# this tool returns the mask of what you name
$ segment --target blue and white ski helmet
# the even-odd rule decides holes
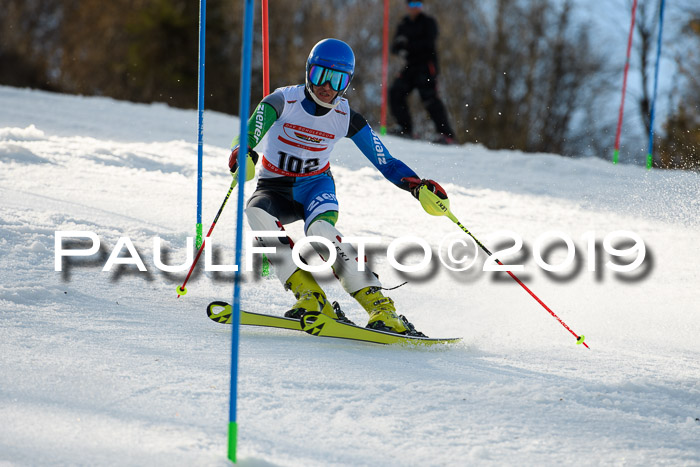
[[[320,41],[313,47],[308,57],[306,65],[306,87],[313,96],[309,76],[312,66],[317,65],[330,70],[342,72],[347,74],[349,78],[343,89],[338,90],[338,95],[336,100],[345,93],[354,74],[355,66],[355,57],[352,48],[346,43],[340,40],[332,38],[328,38]]]

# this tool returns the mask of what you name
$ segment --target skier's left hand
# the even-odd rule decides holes
[[[426,186],[428,190],[433,193],[441,199],[448,199],[447,195],[445,191],[438,183],[433,180],[429,179],[421,179],[417,177],[406,177],[401,179],[402,182],[406,183],[409,190],[415,198],[420,200],[419,196],[420,190],[422,186]]]

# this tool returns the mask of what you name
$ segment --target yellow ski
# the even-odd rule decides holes
[[[435,338],[411,336],[371,329],[336,321],[326,315],[316,312],[306,313],[301,320],[264,314],[249,312],[241,310],[241,325],[248,325],[279,328],[306,332],[314,336],[336,338],[382,344],[396,344],[424,346],[439,344],[450,344],[459,342],[462,338]],[[209,304],[207,311],[209,318],[216,322],[224,324],[231,324],[231,307],[227,302],[216,301]]]

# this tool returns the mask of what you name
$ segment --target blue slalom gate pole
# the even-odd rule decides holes
[[[660,63],[660,57],[662,42],[663,23],[665,0],[661,0],[660,9],[659,30],[657,48],[655,71],[654,87],[650,114],[649,145],[646,166],[648,170],[652,168],[653,161],[654,124],[655,110],[655,103],[657,95],[658,79]]]
[[[253,20],[254,0],[244,0],[244,25],[242,45],[242,59],[240,85],[240,105],[239,109],[240,127],[240,144],[238,178],[238,190],[235,253],[235,265],[238,265],[234,277],[234,287],[232,305],[232,337],[231,358],[230,403],[228,437],[228,457],[232,462],[236,463],[237,435],[237,386],[239,349],[241,262],[242,250],[244,187],[246,179],[246,170],[248,139],[247,117],[249,112],[250,102],[250,93]]]
[[[198,73],[198,160],[197,183],[197,205],[196,228],[196,242],[197,248],[201,247],[203,239],[202,234],[202,190],[203,168],[203,123],[204,101],[205,77],[205,41],[206,19],[206,0],[200,0],[199,35],[199,50]]]

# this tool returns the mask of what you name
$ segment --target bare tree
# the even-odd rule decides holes
[[[576,130],[571,124],[573,116],[596,82],[595,75],[601,71],[603,61],[593,50],[586,27],[572,23],[572,2],[566,1],[562,4],[548,0],[497,0],[495,9],[480,1],[465,5],[449,4],[450,13],[457,9],[461,14],[451,14],[441,19],[448,31],[467,31],[463,41],[442,42],[446,57],[460,59],[455,71],[454,63],[445,73],[444,80],[451,91],[447,100],[451,113],[457,116],[457,127],[462,140],[482,143],[491,148],[512,148],[526,151],[577,152],[566,143],[575,137]]]
[[[61,4],[61,0],[1,0],[0,5],[0,71],[0,83],[18,86],[28,86],[45,89],[56,90],[61,89],[52,79],[51,66],[49,60],[51,50],[55,43],[58,25],[57,19]]]
[[[681,83],[677,105],[664,123],[665,134],[659,141],[659,151],[658,166],[662,168],[674,168],[689,169],[700,171],[700,8],[687,8],[684,24],[681,33],[688,46],[676,54],[675,59]]]
[[[652,54],[655,48],[654,35],[657,31],[658,19],[658,2],[655,0],[642,0],[638,3],[637,18],[635,26],[639,40],[636,48],[640,63],[639,69],[641,80],[641,95],[638,102],[640,113],[645,129],[645,133],[649,133],[650,123],[651,99],[651,77],[653,69],[653,59]]]

